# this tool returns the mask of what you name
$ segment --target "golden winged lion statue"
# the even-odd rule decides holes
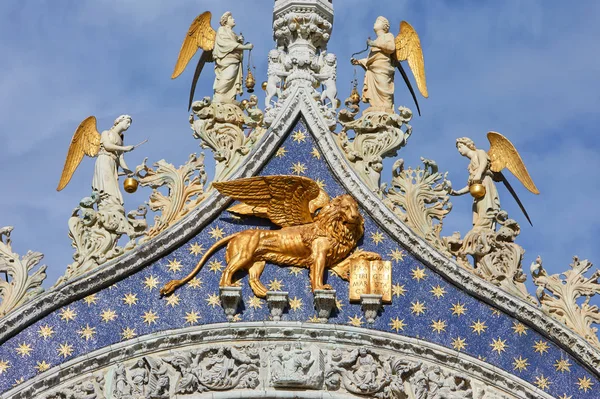
[[[473,207],[473,226],[479,228],[487,228],[494,229],[496,216],[500,210],[500,203],[497,189],[494,181],[503,182],[523,212],[531,225],[531,220],[518,196],[501,171],[506,168],[516,176],[519,181],[532,193],[540,194],[518,152],[512,143],[502,134],[495,132],[488,132],[487,136],[490,143],[490,148],[488,152],[476,148],[474,142],[467,137],[457,138],[456,146],[460,154],[471,160],[468,167],[469,175],[467,186],[459,190],[451,190],[450,195],[463,195],[470,192],[474,198]]]
[[[251,50],[254,46],[250,43],[244,44],[244,38],[235,34],[232,29],[235,25],[235,21],[230,11],[224,13],[220,19],[220,27],[215,31],[211,26],[211,12],[206,11],[195,18],[190,26],[182,44],[171,78],[175,79],[183,72],[199,48],[203,50],[195,71],[190,92],[188,111],[191,107],[197,82],[206,62],[214,61],[216,75],[213,87],[214,93],[213,101],[219,103],[232,103],[235,99],[237,94],[242,94],[242,72],[243,50]]]
[[[97,192],[107,194],[122,204],[123,200],[118,181],[118,170],[119,166],[127,174],[132,174],[123,157],[123,153],[133,150],[136,146],[123,146],[124,132],[131,126],[132,118],[128,115],[121,115],[115,121],[111,128],[101,133],[97,130],[96,118],[91,116],[82,121],[73,135],[69,148],[59,183],[57,187],[57,191],[64,189],[71,179],[75,171],[85,155],[97,158],[92,184],[92,189]]]
[[[395,68],[399,70],[411,94],[420,116],[420,107],[415,92],[401,63],[406,60],[413,74],[419,91],[426,99],[428,95],[424,65],[424,59],[420,40],[414,28],[406,21],[401,21],[399,34],[395,37],[390,32],[390,23],[385,17],[381,16],[376,19],[373,29],[378,37],[374,40],[368,39],[367,44],[369,51],[368,57],[361,59],[351,58],[351,64],[359,65],[365,69],[365,75],[362,93],[362,101],[369,104],[370,108],[366,112],[370,111],[393,112],[394,102],[394,82]]]
[[[353,259],[381,260],[380,254],[359,250],[352,252],[364,232],[364,220],[359,211],[357,202],[349,195],[342,195],[332,199],[314,180],[305,177],[276,175],[252,177],[226,182],[216,182],[212,185],[221,193],[241,202],[228,210],[235,214],[267,218],[282,228],[275,230],[251,229],[235,233],[218,241],[205,253],[192,272],[183,279],[169,281],[160,291],[161,295],[169,295],[192,279],[200,270],[205,262],[222,246],[227,244],[226,255],[227,266],[220,280],[220,287],[233,286],[232,276],[239,270],[246,270],[249,275],[249,283],[255,295],[262,298],[266,297],[267,289],[259,280],[266,262],[284,266],[308,267],[312,290],[331,289],[323,280],[325,268],[329,268],[344,279],[348,279],[350,263]]]

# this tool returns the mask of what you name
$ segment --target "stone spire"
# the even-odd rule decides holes
[[[337,60],[335,55],[326,51],[333,27],[333,11],[332,0],[275,0],[273,20],[274,39],[277,47],[269,53],[269,61],[266,103],[267,114],[264,121],[271,124],[277,114],[277,110],[281,104],[295,88],[301,87],[311,90],[315,99],[321,103],[321,108],[326,119],[331,126],[335,127],[335,110],[338,104],[336,99],[337,91],[335,82],[336,76]],[[322,93],[314,89],[323,87]]]

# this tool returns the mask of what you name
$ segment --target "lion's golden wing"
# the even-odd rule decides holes
[[[257,212],[253,212],[246,207],[241,207],[243,214],[262,217],[267,216],[273,223],[283,227],[306,224],[314,221],[309,206],[311,201],[319,197],[321,191],[318,185],[311,179],[299,176],[277,175],[279,176],[259,176],[224,182],[217,182],[212,184],[219,192],[254,208]]]
[[[490,149],[488,152],[491,162],[491,170],[495,172],[499,172],[503,169],[506,168],[517,177],[518,180],[530,191],[535,194],[540,194],[532,179],[518,152],[512,143],[505,137],[501,134],[496,132],[489,132],[487,136],[490,143]]]
[[[178,77],[184,70],[191,59],[200,47],[205,51],[212,51],[214,47],[216,36],[216,31],[211,26],[211,13],[207,11],[195,18],[190,26],[182,44],[174,70],[171,78],[174,79]]]
[[[74,172],[85,155],[92,157],[96,156],[100,147],[100,140],[101,136],[97,130],[96,123],[96,117],[90,116],[80,123],[72,138],[67,155],[60,180],[56,191],[61,191],[70,181]]]
[[[414,76],[419,90],[426,99],[428,95],[424,65],[424,59],[419,37],[413,27],[407,21],[402,21],[400,25],[400,33],[395,37],[396,57],[398,61],[408,61],[409,66]]]

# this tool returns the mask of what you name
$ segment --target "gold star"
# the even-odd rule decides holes
[[[438,284],[436,287],[433,287],[432,285],[432,290],[430,290],[430,294],[431,293],[438,299],[444,297],[445,293],[446,295],[446,290]]]
[[[188,323],[191,325],[196,324],[198,321],[200,317],[201,316],[194,311],[190,311],[192,312],[187,312],[185,318],[186,324]]]
[[[396,284],[395,283],[392,287],[392,291],[393,295],[398,297],[400,296],[404,296],[406,292],[405,287],[404,285]]]
[[[213,307],[220,306],[220,299],[218,295],[214,294],[210,294],[206,299],[206,300],[208,303],[208,305]]]
[[[534,382],[535,385],[537,385],[537,387],[543,390],[546,390],[549,386],[551,384],[548,378],[541,375],[542,376],[538,376],[534,377],[537,379]]]
[[[238,322],[242,320],[242,318],[241,314],[237,313],[239,314],[235,314],[231,321],[234,322]]]
[[[563,394],[564,395],[558,398],[559,399],[572,399],[572,394],[571,396],[567,396],[566,394],[567,393]]]
[[[62,309],[59,315],[60,315],[61,320],[65,321],[67,323],[70,321],[74,320],[76,316],[76,312],[69,307],[65,308],[67,309]]]
[[[98,299],[97,296],[97,294],[91,294],[83,299],[84,302],[89,306],[90,306],[93,304],[95,305]]]
[[[501,311],[497,309],[491,308],[492,314],[493,316],[497,316],[497,317],[501,316]]]
[[[499,336],[496,340],[492,339],[492,343],[489,345],[492,347],[492,351],[496,351],[499,355],[503,352],[505,351],[508,346],[507,344],[506,346],[506,340],[502,340]]]
[[[535,350],[535,352],[539,353],[542,355],[548,352],[549,346],[547,343],[541,340],[539,341],[535,341],[535,345],[533,347]]]
[[[560,360],[556,360],[554,366],[556,369],[556,371],[563,372],[570,372],[570,367],[571,365],[568,359],[563,359],[561,358]]]
[[[315,323],[319,323],[322,321],[315,315],[311,316],[308,320],[308,322]]]
[[[372,241],[375,245],[379,245],[384,239],[384,234],[379,231],[371,233],[371,239]]]
[[[178,272],[182,270],[182,265],[177,259],[173,259],[168,262],[168,269],[169,271],[174,273]]]
[[[188,286],[188,287],[193,288],[201,288],[203,281],[199,279],[196,277],[193,278],[193,279],[189,281]]]
[[[204,249],[202,245],[197,243],[192,243],[194,244],[191,244],[189,249],[189,253],[196,256],[200,254],[204,251]]]
[[[343,306],[342,302],[340,301],[342,300],[336,299],[335,302],[336,307],[338,310],[342,310]]]
[[[268,285],[270,291],[281,291],[283,287],[283,285],[282,281],[275,279],[273,280],[271,280]]]
[[[297,275],[301,274],[303,269],[300,267],[289,267],[288,269],[290,274],[294,275],[295,276],[299,276]]]
[[[123,302],[129,306],[136,305],[138,300],[137,295],[138,294],[128,293],[122,299]]]
[[[426,309],[424,301],[423,303],[422,303],[417,300],[416,302],[411,302],[411,311],[412,313],[417,315],[424,314],[424,313]]]
[[[513,325],[512,329],[515,331],[513,332],[519,335],[520,336],[525,335],[528,333],[526,332],[528,328],[521,323],[517,322],[514,322]]]
[[[423,268],[423,269],[419,267],[416,268],[411,270],[412,276],[413,279],[418,281],[419,282],[424,279],[425,279],[427,275],[426,276],[425,269]]]
[[[253,296],[249,298],[249,306],[253,308],[254,309],[262,309],[262,303],[261,299],[255,296]]]
[[[286,147],[282,147],[278,149],[275,155],[279,158],[283,158],[286,154],[288,151],[284,148]]]
[[[465,314],[467,309],[466,309],[465,305],[459,302],[455,304],[454,303],[451,309],[452,311],[452,315],[460,316]]]
[[[45,326],[40,326],[39,331],[38,329],[38,334],[44,339],[50,338],[56,332],[54,332],[52,327],[46,324]]]
[[[350,317],[349,315],[349,320],[348,324],[349,324],[356,327],[361,327],[363,323],[362,316],[355,315],[354,317]]]
[[[313,147],[311,153],[312,157],[319,160],[321,159],[321,155],[317,148],[315,147]]]
[[[473,329],[472,333],[476,333],[479,335],[483,332],[488,328],[485,324],[485,321],[481,322],[478,318],[477,322],[474,322],[471,326],[472,330]]]
[[[584,391],[586,394],[588,390],[591,390],[591,388],[594,384],[592,383],[591,379],[587,377],[582,377],[584,378],[578,378],[578,382],[577,385],[579,386],[579,390],[584,390]]]
[[[483,361],[485,362],[487,359],[486,357],[479,355],[478,356],[478,360]]]
[[[302,309],[303,306],[302,299],[295,297],[289,301],[289,305],[292,310],[295,311]]]
[[[32,350],[33,350],[30,344],[22,343],[14,350],[22,357],[30,356]]]
[[[218,240],[222,239],[224,236],[224,230],[219,227],[220,226],[216,226],[210,230],[209,233],[209,234],[213,239]]]
[[[14,387],[24,382],[26,378],[22,377],[18,379],[15,379],[15,383],[13,384],[13,388]]]
[[[399,332],[401,330],[403,331],[406,324],[404,323],[404,319],[400,320],[397,316],[395,319],[390,319],[390,321],[389,325],[391,329],[397,331],[395,332]]]
[[[4,360],[0,360],[0,375],[1,375],[7,371],[10,367],[10,365],[9,361]]]
[[[121,334],[122,335],[122,339],[127,340],[125,339],[130,339],[134,338],[137,334],[135,333],[135,329],[129,328],[131,327],[128,327],[124,328]]]
[[[140,317],[144,320],[144,323],[146,323],[149,325],[153,324],[152,323],[156,324],[156,320],[160,318],[159,317],[154,311],[150,310],[150,311],[144,313],[144,315]]]
[[[115,311],[110,309],[104,309],[100,315],[100,316],[103,322],[107,323],[111,321],[114,321],[117,317],[117,315]]]
[[[291,168],[292,172],[298,175],[303,174],[306,172],[306,165],[300,162],[297,162],[293,164]]]
[[[324,190],[326,186],[326,185],[324,181],[325,180],[320,179],[316,179],[315,182],[320,189]]]
[[[164,298],[168,305],[169,305],[172,307],[174,307],[180,303],[180,298],[178,294],[173,294]]]
[[[431,324],[432,331],[434,331],[438,333],[439,334],[446,331],[447,323],[446,321],[440,319],[437,321],[432,320],[432,326]]]
[[[90,327],[89,324],[86,324],[86,327],[82,327],[78,332],[79,335],[80,333],[82,340],[84,337],[86,341],[91,340],[96,333],[96,332],[94,327]]]
[[[526,370],[529,365],[528,360],[527,358],[523,359],[522,356],[519,356],[519,358],[514,358],[513,367],[514,370],[519,370],[517,371],[521,372],[524,370]]]
[[[44,360],[41,362],[37,362],[37,364],[35,367],[38,371],[39,373],[43,372],[47,370],[52,366]]]
[[[455,350],[460,351],[466,348],[466,344],[465,339],[461,338],[462,337],[458,337],[454,339],[452,339],[452,345]]]
[[[73,345],[67,344],[69,343],[63,343],[65,344],[60,344],[58,350],[57,348],[58,356],[63,356],[61,357],[66,358],[72,355],[73,349]]]
[[[292,136],[293,140],[298,143],[305,142],[306,136],[304,132],[300,130],[297,131],[292,134]]]
[[[145,288],[149,289],[151,291],[153,289],[158,287],[159,281],[155,276],[151,275],[152,276],[147,277],[144,281]]]
[[[223,269],[223,265],[222,262],[217,260],[214,260],[210,262],[208,266],[210,271],[217,273]]]
[[[405,254],[402,250],[394,249],[388,256],[392,259],[397,263],[403,261]]]

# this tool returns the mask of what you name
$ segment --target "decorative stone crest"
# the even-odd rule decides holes
[[[186,215],[206,198],[204,188],[207,179],[204,162],[204,153],[199,156],[191,154],[187,162],[177,169],[171,164],[162,159],[154,164],[154,169],[147,166],[147,158],[137,167],[135,172],[140,181],[140,185],[149,187],[153,190],[148,203],[151,210],[160,214],[155,217],[153,226],[146,232],[144,240],[153,238]],[[162,193],[157,189],[167,186],[167,195]]]
[[[34,270],[43,257],[42,253],[29,251],[22,257],[12,251],[11,239],[10,237],[13,227],[7,226],[0,229],[0,272],[4,274],[5,279],[0,279],[0,317],[15,309],[24,303],[34,298],[45,291],[41,286],[46,277],[46,266],[43,265]]]
[[[75,278],[124,253],[136,247],[137,243],[137,238],[143,236],[147,226],[145,216],[148,209],[142,205],[135,211],[131,211],[126,214],[123,206],[115,196],[93,191],[90,197],[86,197],[81,200],[78,207],[74,209],[71,217],[68,222],[69,233],[75,252],[73,256],[74,262],[68,266],[65,275],[60,278],[55,285],[56,286]],[[118,245],[118,241],[124,234],[129,238],[129,242],[123,247]]]

